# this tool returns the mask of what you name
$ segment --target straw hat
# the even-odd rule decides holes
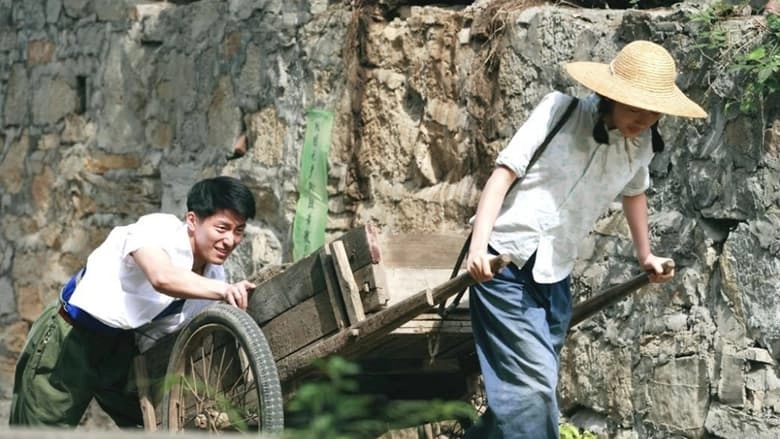
[[[565,67],[567,72],[577,81],[597,93],[624,104],[661,113],[679,116],[704,118],[708,115],[700,106],[688,98],[675,84],[676,74],[675,62],[669,53],[660,45],[647,41],[640,40],[627,44],[609,64],[590,62],[570,62]]]

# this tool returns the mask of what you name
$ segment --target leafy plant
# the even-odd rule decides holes
[[[723,6],[723,3],[716,1],[696,14],[691,16],[691,21],[701,26],[704,30],[702,39],[693,46],[699,49],[714,50],[718,51],[726,45],[727,41],[727,34],[723,26],[719,25],[722,19],[731,13],[731,6]]]
[[[575,426],[568,424],[562,424],[559,429],[560,431],[560,439],[597,439],[597,436],[593,433],[586,430],[582,432]]]
[[[745,73],[749,79],[746,84],[745,93],[740,102],[740,109],[744,112],[748,113],[757,109],[754,103],[761,102],[766,98],[780,92],[780,14],[768,14],[766,18],[766,27],[761,43],[746,53],[737,55],[734,61],[734,70]]]
[[[736,29],[727,22],[739,11],[745,11],[749,4],[739,5],[730,5],[720,1],[716,1],[692,16],[690,20],[700,26],[700,41],[694,46],[714,62],[716,70],[723,72],[730,71],[738,75],[742,80],[737,82],[744,84],[744,89],[736,101],[743,113],[759,113],[763,116],[764,104],[769,98],[780,91],[780,17],[776,14],[769,14],[764,18],[760,16],[754,16],[742,23],[743,29]],[[705,52],[716,52],[709,55]]]
[[[306,383],[301,386],[287,406],[288,418],[292,427],[286,430],[287,438],[338,439],[375,438],[389,430],[419,425],[433,421],[451,419],[476,419],[476,410],[465,401],[400,401],[388,400],[380,395],[361,394],[355,377],[360,371],[358,366],[339,357],[332,357],[317,364],[326,379]]]

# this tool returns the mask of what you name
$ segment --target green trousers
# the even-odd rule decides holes
[[[60,305],[57,301],[48,306],[32,326],[22,353],[17,363],[9,424],[29,426],[75,426],[79,424],[91,400],[95,398],[103,410],[122,428],[141,427],[143,423],[139,401],[132,373],[133,359],[137,352],[132,331],[116,336],[97,335],[79,327],[73,327],[58,314]]]

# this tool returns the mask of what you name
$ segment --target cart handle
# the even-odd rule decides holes
[[[572,317],[569,325],[569,329],[607,307],[626,297],[633,292],[646,285],[650,282],[649,278],[650,270],[637,275],[622,283],[609,288],[596,295],[577,304],[573,308]],[[662,264],[664,274],[667,274],[674,270],[675,264],[673,260],[668,260]]]

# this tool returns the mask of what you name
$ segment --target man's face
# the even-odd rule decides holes
[[[610,121],[611,128],[615,128],[619,130],[622,135],[629,138],[634,138],[650,127],[658,121],[661,115],[660,113],[642,109],[631,106],[615,101]]]
[[[243,238],[247,221],[235,212],[231,210],[221,210],[210,216],[200,220],[194,212],[187,212],[187,224],[193,246],[193,252],[196,265],[200,262],[219,265],[223,264],[228,257]]]

